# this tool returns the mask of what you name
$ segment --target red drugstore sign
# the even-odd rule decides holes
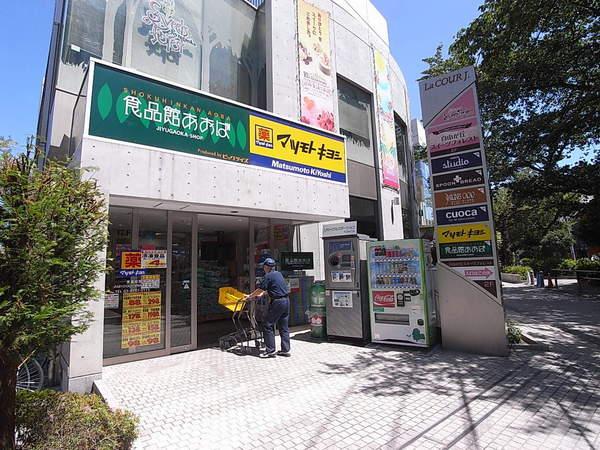
[[[395,307],[395,300],[394,291],[373,291],[373,302],[374,306],[379,307]]]

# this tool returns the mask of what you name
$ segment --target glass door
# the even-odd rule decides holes
[[[195,342],[196,322],[195,313],[195,296],[192,292],[197,288],[192,276],[193,270],[192,264],[195,259],[193,253],[195,246],[193,241],[194,216],[190,214],[178,213],[170,213],[170,271],[170,347],[175,351],[189,350],[196,347]]]

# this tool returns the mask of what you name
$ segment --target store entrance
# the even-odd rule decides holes
[[[166,355],[178,352],[218,345],[218,338],[233,331],[231,312],[219,304],[219,288],[231,287],[243,292],[250,292],[256,278],[264,275],[256,263],[266,255],[279,259],[280,253],[292,250],[293,226],[291,222],[226,215],[213,215],[151,209],[110,206],[110,215],[108,255],[109,270],[106,279],[106,293],[104,301],[104,364],[111,364]]]

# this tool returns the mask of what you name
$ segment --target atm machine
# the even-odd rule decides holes
[[[323,238],[325,266],[325,289],[327,332],[328,338],[333,339],[339,338],[353,340],[362,343],[368,343],[370,338],[369,297],[367,259],[367,243],[374,240],[367,236],[359,234],[355,235],[328,237]]]

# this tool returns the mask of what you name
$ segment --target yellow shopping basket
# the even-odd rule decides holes
[[[242,301],[247,295],[241,292],[234,288],[230,287],[223,287],[219,289],[219,304],[225,307],[233,312],[238,312],[242,310],[246,303]]]

